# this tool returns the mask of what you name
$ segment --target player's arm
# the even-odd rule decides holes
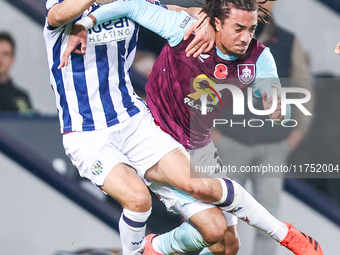
[[[72,21],[77,18],[88,8],[95,2],[96,2],[103,5],[114,1],[116,0],[85,0],[81,1],[75,0],[65,0],[61,2],[54,4],[48,11],[48,16],[47,14],[49,25],[53,27],[58,27],[66,24]]]
[[[277,91],[276,103],[276,107],[272,113],[268,114],[269,118],[275,122],[273,123],[279,124],[283,121],[285,116],[282,115],[281,110],[281,97],[279,93]],[[271,96],[270,98],[265,90],[262,94],[262,101],[264,110],[268,110],[272,108],[272,106],[275,101],[275,97]],[[275,90],[277,90],[277,88],[274,84],[270,87]]]
[[[76,0],[65,0],[60,3],[57,3],[52,6],[48,11],[47,17],[48,19],[49,25],[53,27],[57,27],[62,26],[72,21],[81,15],[88,8],[96,1],[94,0],[84,0],[80,1]]]
[[[171,46],[177,45],[183,38],[185,31],[189,28],[189,23],[193,18],[185,12],[180,12],[170,11],[142,0],[120,1],[119,0],[105,5],[91,13],[90,15],[77,22],[72,32],[73,36],[69,39],[67,48],[63,56],[58,69],[66,65],[69,54],[73,51],[77,53],[85,54],[86,44],[86,30],[96,25],[115,19],[126,17],[137,22],[141,25],[163,37],[166,38]],[[77,44],[81,44],[81,51],[75,50]]]
[[[311,71],[309,55],[302,45],[299,39],[295,37],[293,42],[292,51],[291,55],[290,76],[293,80],[289,82],[289,86],[294,87],[302,88],[307,90],[311,93],[311,97],[309,101],[303,104],[306,108],[312,114],[313,114],[315,102],[314,98],[314,94],[313,81]],[[298,107],[294,107],[292,110],[292,115],[299,125],[293,128],[286,140],[290,146],[290,149],[293,150],[300,144],[308,132],[311,126],[313,118],[312,116],[308,116],[298,109]]]
[[[255,69],[256,69],[255,81],[252,85],[253,91],[254,96],[262,98],[263,106],[265,110],[271,109],[273,102],[275,101],[272,95],[275,90],[277,96],[276,100],[277,104],[275,109],[273,113],[269,114],[269,117],[273,120],[275,120],[275,123],[280,124],[284,120],[290,119],[291,115],[291,109],[290,105],[287,105],[286,114],[282,116],[281,109],[281,84],[277,72],[275,61],[269,49],[270,48],[265,48],[257,60]]]
[[[113,1],[117,1],[115,0],[96,0],[96,3],[100,4],[101,5],[102,5],[113,2]]]
[[[188,13],[183,11],[179,13],[180,12],[171,11],[148,2],[144,0],[132,0],[128,1],[118,0],[115,2],[105,5],[91,13],[92,19],[96,21],[96,24],[100,24],[105,22],[123,17],[126,17],[136,22],[164,38],[168,40],[171,46],[177,45],[183,38],[185,32],[193,18]]]
[[[141,25],[167,39],[175,32],[172,25],[177,21],[176,28],[184,31],[180,23],[188,16],[189,20],[192,19],[187,14],[170,11],[142,0],[120,1],[119,0],[100,7],[89,15],[78,21],[74,26],[71,35],[68,40],[67,47],[60,62],[59,69],[67,65],[69,56],[73,52],[83,54],[85,55],[87,30],[98,24],[123,17],[127,17],[137,22]],[[185,33],[183,32],[182,37],[177,38],[178,44]],[[79,51],[76,46],[80,44],[81,46]],[[182,16],[181,20],[178,19],[178,15]]]
[[[191,34],[195,33],[195,37],[188,45],[185,50],[187,52],[186,56],[189,57],[193,55],[193,57],[198,57],[201,53],[210,51],[213,47],[215,42],[215,32],[214,28],[210,24],[208,19],[206,13],[202,12],[202,8],[196,7],[191,7],[187,8],[174,5],[166,5],[168,9],[174,11],[178,12],[185,11],[192,17],[196,18],[198,20],[189,27],[185,32],[183,40],[187,40]]]
[[[336,47],[335,49],[335,53],[339,55],[340,55],[340,42],[339,42]]]
[[[92,13],[98,24],[114,19],[122,17],[126,17],[137,22],[146,28],[169,40],[169,45],[173,46],[177,45],[183,38],[184,33],[189,27],[188,25],[193,19],[186,11],[190,12],[194,16],[201,19],[205,18],[206,14],[200,12],[200,8],[183,8],[174,6],[170,6],[173,10],[182,11],[180,12],[172,11],[147,2],[144,0],[119,1],[119,0],[101,7]],[[210,25],[208,20],[205,20],[204,24],[200,26],[196,23],[194,30],[197,38],[191,44],[187,49],[188,53],[190,51],[189,55],[193,53],[192,48],[195,48],[197,57],[203,50],[210,50],[214,44],[215,32]],[[187,37],[193,32],[188,32]],[[203,20],[199,20],[200,23]]]
[[[178,12],[179,12],[189,9],[187,8],[175,5],[166,5],[167,9],[170,10]]]
[[[191,16],[197,19],[199,19],[201,15],[201,12],[202,8],[196,7],[188,7],[188,8],[175,5],[166,5],[167,9],[169,10],[178,12],[185,11]]]
[[[187,9],[187,12],[193,17],[198,20],[193,24],[192,24],[190,28],[186,30],[183,40],[187,40],[193,32],[195,34],[194,38],[186,48],[185,50],[187,53],[187,57],[190,57],[192,55],[197,58],[201,53],[205,52],[209,52],[213,47],[215,43],[215,32],[214,28],[210,24],[210,19],[208,18],[206,13],[202,12],[202,8],[192,7]]]

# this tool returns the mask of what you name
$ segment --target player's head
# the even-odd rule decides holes
[[[203,8],[204,11],[210,19],[210,23],[214,28],[216,32],[216,45],[224,54],[237,56],[238,57],[243,56],[248,48],[250,42],[254,35],[258,20],[258,14],[259,4],[258,0],[207,0],[206,4]]]
[[[14,61],[15,53],[15,43],[13,39],[10,34],[3,32],[4,33],[0,33],[0,76],[2,76],[5,80],[7,77],[10,69]]]

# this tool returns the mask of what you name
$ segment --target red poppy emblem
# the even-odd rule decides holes
[[[228,69],[226,65],[222,64],[217,64],[215,67],[214,76],[219,79],[223,79],[227,77],[228,75]]]

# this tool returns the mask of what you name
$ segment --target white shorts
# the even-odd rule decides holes
[[[155,123],[149,109],[145,109],[124,122],[115,125],[105,129],[92,131],[75,132],[63,135],[63,143],[66,153],[77,168],[80,175],[90,180],[97,186],[102,186],[106,177],[113,167],[119,163],[124,163],[135,168],[139,176],[144,180],[144,176],[145,172],[159,161],[164,156],[171,151],[182,146],[169,135],[160,129]]]
[[[188,220],[192,216],[204,210],[209,209],[215,207],[214,205],[201,202],[202,201],[197,200],[191,196],[172,187],[164,185],[155,182],[149,186],[152,191],[160,197],[160,199],[165,205],[168,211],[178,214],[180,214]],[[205,147],[199,149],[193,150],[189,150],[190,158],[191,162],[195,161],[195,164],[204,165],[216,164],[220,164],[220,159],[217,153],[217,150],[212,141]],[[237,217],[227,212],[223,212],[229,226],[238,224],[238,220]]]

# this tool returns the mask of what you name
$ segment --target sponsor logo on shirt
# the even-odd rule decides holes
[[[202,108],[201,104],[197,104],[196,105],[195,100],[188,98],[190,97],[185,97],[184,99],[184,103],[191,107],[192,108],[196,109],[201,111],[201,106]],[[212,112],[213,110],[213,108],[211,107],[207,107],[206,111],[208,112]]]
[[[186,16],[184,20],[182,22],[180,26],[182,28],[184,28],[189,21],[190,21],[191,17],[190,16]]]
[[[88,40],[90,44],[95,46],[98,45],[103,45],[113,41],[121,41],[127,39],[130,35],[132,31],[130,20],[126,18],[120,18],[120,19],[108,21],[98,25],[90,29],[89,28]]]
[[[198,58],[202,63],[206,62],[204,60],[209,58],[211,56],[208,54],[200,54]]]
[[[215,82],[209,78],[204,74],[200,74],[193,80],[192,85],[195,90],[195,92],[188,95],[188,97],[189,97],[195,100],[201,99],[203,95],[208,95],[212,100],[211,104],[213,104],[217,105],[218,101],[222,104],[221,98],[222,94],[217,92],[215,88]]]

